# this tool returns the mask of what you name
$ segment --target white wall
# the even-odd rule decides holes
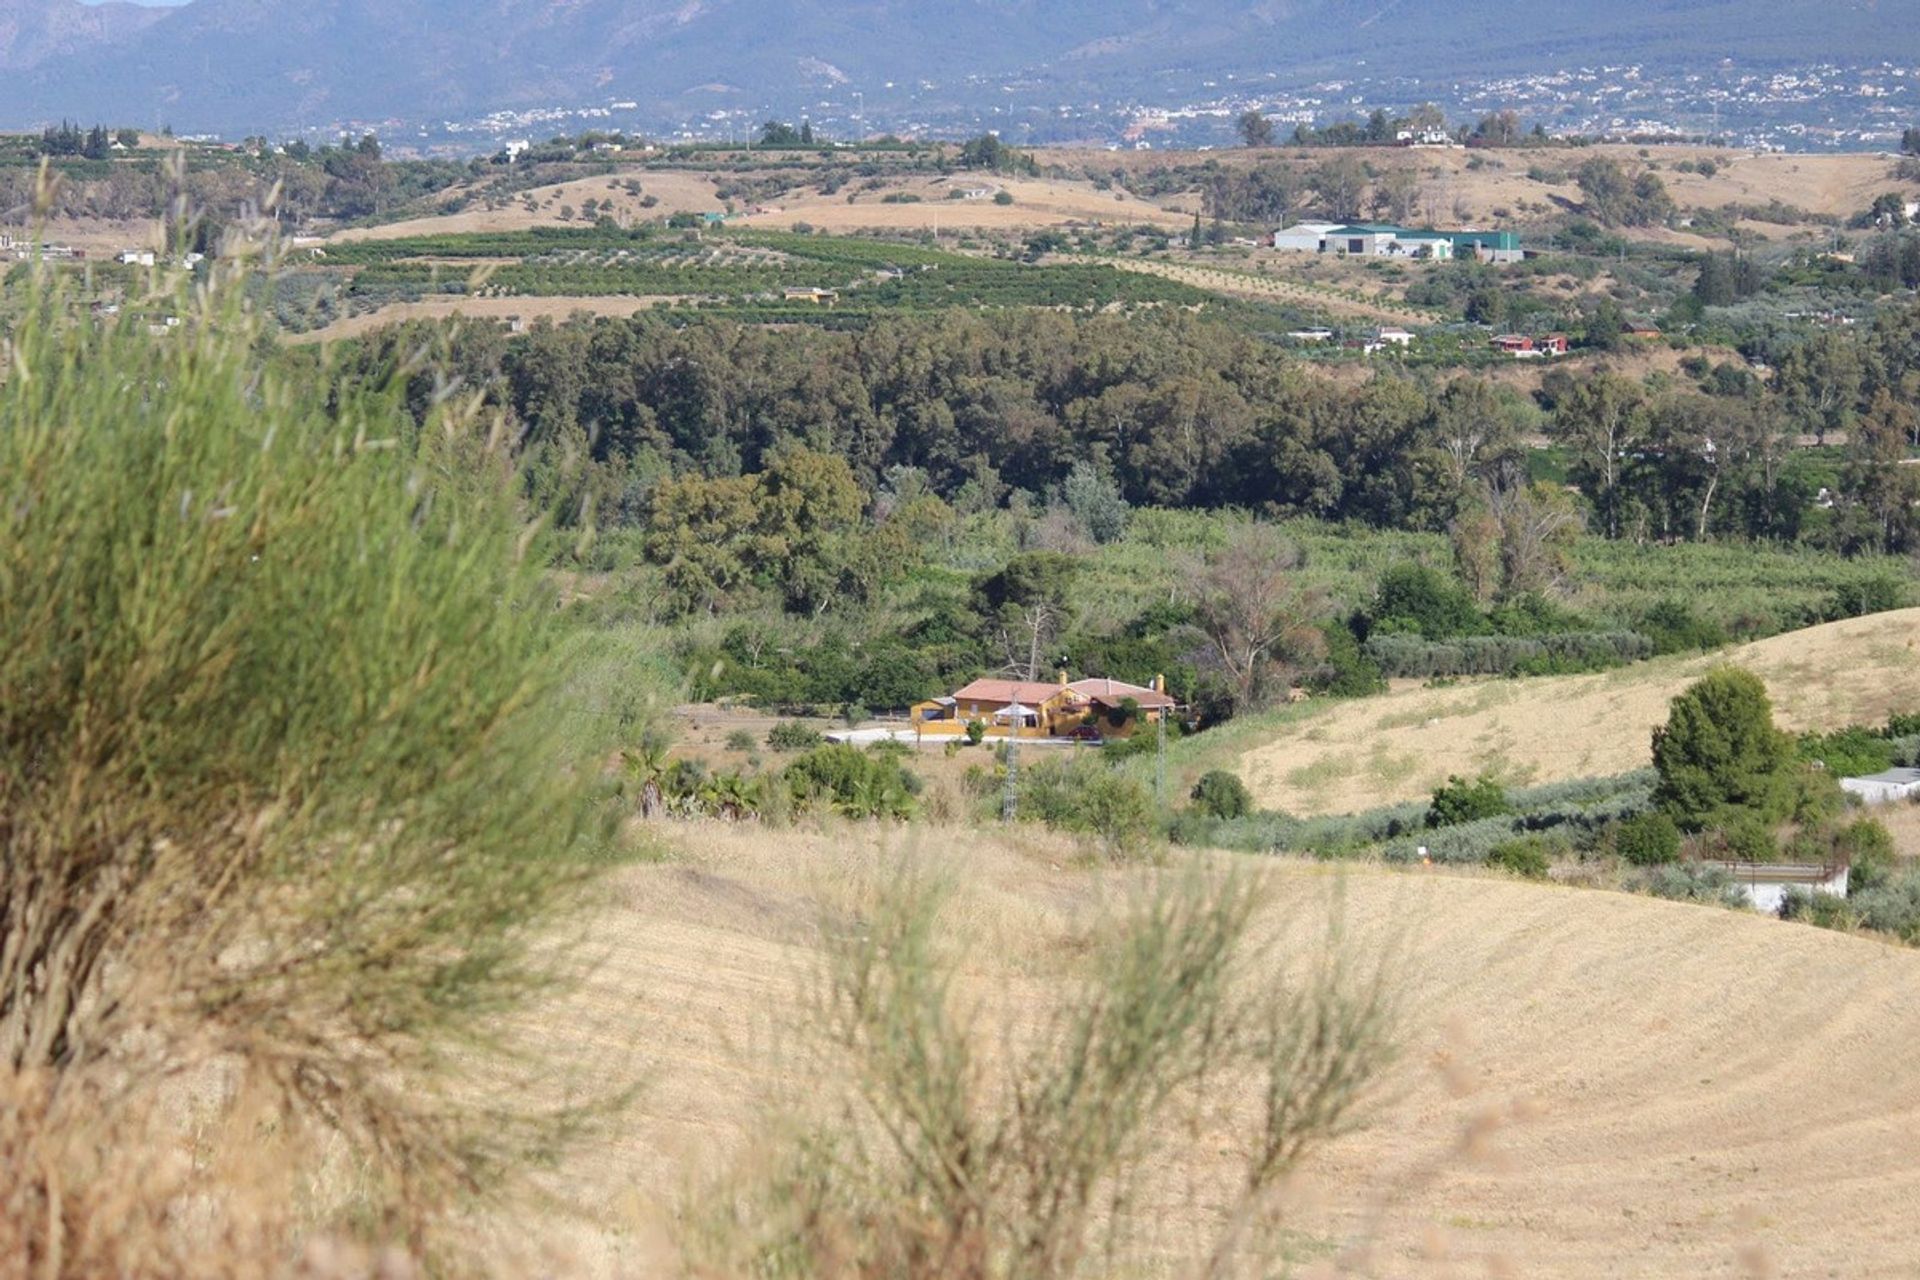
[[[1920,783],[1881,780],[1876,778],[1843,778],[1840,784],[1843,791],[1859,798],[1868,806],[1886,805],[1906,801],[1920,794]]]
[[[1812,893],[1844,898],[1848,892],[1851,869],[1841,868],[1834,877],[1826,881],[1811,884],[1801,881],[1768,880],[1763,869],[1758,878],[1736,877],[1736,885],[1757,911],[1777,916],[1791,888],[1811,889]]]

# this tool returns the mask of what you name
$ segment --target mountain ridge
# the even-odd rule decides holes
[[[995,103],[1005,90],[985,81],[1025,75],[1064,100],[1141,92],[1154,77],[1194,80],[1273,72],[1296,82],[1365,69],[1370,76],[1435,77],[1623,62],[1706,66],[1728,57],[1756,60],[1885,55],[1889,35],[1920,28],[1920,0],[1846,0],[1815,7],[1788,0],[1621,0],[1606,11],[1533,8],[1518,22],[1512,5],[1464,0],[1445,9],[1370,0],[794,0],[776,9],[764,0],[354,0],[200,0],[169,10],[62,0],[0,0],[0,125],[19,126],[75,114],[210,130],[302,127],[347,120],[428,120],[615,96],[640,102],[658,116],[689,118],[708,108],[798,110],[833,86],[925,85],[954,102]]]

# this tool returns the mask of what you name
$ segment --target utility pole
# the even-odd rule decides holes
[[[1156,720],[1157,732],[1156,775],[1155,782],[1156,800],[1159,807],[1164,810],[1167,804],[1166,789],[1166,724],[1167,708],[1161,707]]]
[[[1002,811],[1002,823],[1011,824],[1017,819],[1017,745],[1024,713],[1016,700],[1012,709],[1014,713],[1011,719],[1011,734],[1006,745],[1006,772]]]

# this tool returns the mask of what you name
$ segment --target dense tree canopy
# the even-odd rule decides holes
[[[1796,764],[1792,740],[1773,725],[1771,701],[1763,683],[1749,672],[1729,667],[1712,672],[1673,701],[1668,724],[1655,732],[1652,751],[1659,780],[1654,799],[1684,829],[1696,831],[1745,813],[1769,823],[1784,819],[1793,811]]]
[[[1134,507],[1201,507],[1451,532],[1479,593],[1555,580],[1553,541],[1582,524],[1580,513],[1531,489],[1529,436],[1556,442],[1597,533],[1631,540],[1818,539],[1844,550],[1904,549],[1912,539],[1898,460],[1920,440],[1920,308],[1885,313],[1869,332],[1823,331],[1786,347],[1766,384],[1734,365],[1703,371],[1699,382],[1550,374],[1537,398],[1471,375],[1418,378],[1386,368],[1361,383],[1334,380],[1250,333],[1183,312],[1119,317],[1037,311],[904,316],[851,332],[645,317],[538,326],[520,340],[470,325],[449,342],[442,331],[403,325],[366,340],[357,356],[368,377],[427,343],[445,347],[436,370],[415,374],[408,401],[423,415],[450,382],[476,388],[510,413],[536,463],[531,472],[567,521],[643,526],[681,513],[676,503],[739,500],[729,487],[655,494],[663,483],[763,475],[797,453],[833,458],[844,467],[855,518],[921,495],[962,512],[1060,499],[1092,540],[1114,538]],[[1847,438],[1850,462],[1811,481],[1798,453],[1802,434]],[[718,571],[693,597],[724,599],[728,574]],[[683,553],[688,569],[725,539]],[[1830,489],[1831,507],[1814,504],[1819,487]],[[748,577],[775,572],[759,560]]]

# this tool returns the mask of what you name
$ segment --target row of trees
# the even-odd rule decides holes
[[[1237,170],[1215,165],[1205,172],[1200,184],[1208,215],[1227,222],[1282,225],[1311,207],[1335,219],[1354,220],[1369,212],[1391,221],[1438,220],[1443,212],[1430,206],[1427,192],[1414,169],[1399,165],[1379,172],[1355,155],[1338,155],[1304,170],[1277,161]]]
[[[113,164],[101,175],[68,174],[53,192],[52,216],[120,219],[164,217],[183,196],[187,206],[214,222],[230,221],[264,204],[270,191],[276,195],[275,212],[295,226],[316,218],[356,218],[395,208],[407,201],[474,177],[486,167],[484,162],[390,160],[373,134],[317,147],[296,139],[275,151],[258,138],[244,151],[192,166],[183,174],[172,174],[151,151]],[[124,129],[114,138],[98,126],[86,132],[68,124],[42,138],[45,154],[67,158],[106,158],[114,141],[137,146],[138,135]],[[29,168],[0,168],[0,209],[32,203],[35,175]]]
[[[1839,417],[1839,405],[1827,402],[1837,383],[1809,368],[1796,368],[1784,395],[1736,398],[1687,394],[1657,396],[1629,379],[1607,373],[1578,383],[1558,407],[1552,431],[1573,457],[1571,476],[1591,502],[1598,530],[1611,538],[1707,539],[1717,534],[1790,539],[1800,534],[1815,494],[1785,480],[1785,469],[1805,425]],[[1839,489],[1827,496],[1834,509],[1833,540],[1842,550],[1900,552],[1916,546],[1915,502],[1920,500],[1920,471],[1900,465],[1920,436],[1920,419],[1907,401],[1882,385],[1862,412],[1843,415],[1849,435]],[[1795,359],[1796,366],[1810,365],[1837,349],[1824,341]]]
[[[771,147],[803,147],[815,145],[816,139],[811,123],[803,119],[798,127],[776,119],[769,119],[759,128],[759,145]]]
[[[76,123],[64,121],[57,127],[48,126],[34,143],[34,155],[52,157],[79,157],[92,160],[104,160],[110,157],[114,143],[126,148],[137,147],[139,140],[138,130],[123,128],[111,133],[99,123],[84,131]]]
[[[1526,130],[1516,112],[1506,110],[1489,113],[1473,126],[1452,126],[1440,106],[1425,102],[1404,116],[1392,116],[1383,108],[1376,108],[1364,122],[1349,120],[1318,128],[1303,123],[1296,126],[1290,138],[1292,145],[1310,147],[1377,146],[1394,144],[1407,134],[1419,140],[1440,134],[1469,145],[1508,147],[1549,142],[1543,126],[1536,124],[1531,131]],[[1274,122],[1258,109],[1250,109],[1238,118],[1235,125],[1244,144],[1251,149],[1275,146],[1278,140]]]
[[[898,467],[920,474],[929,492],[965,511],[999,507],[1016,491],[1045,495],[1090,461],[1129,505],[1241,508],[1405,528],[1445,529],[1489,490],[1524,486],[1528,436],[1543,430],[1566,446],[1600,532],[1619,538],[1801,537],[1815,496],[1790,464],[1802,433],[1849,433],[1852,459],[1834,496],[1843,546],[1902,548],[1912,539],[1897,494],[1906,472],[1879,474],[1919,436],[1910,407],[1920,395],[1920,309],[1886,317],[1866,336],[1828,332],[1785,353],[1771,389],[1750,378],[1708,379],[1713,395],[1682,384],[1655,390],[1624,377],[1549,378],[1547,417],[1529,398],[1472,377],[1431,385],[1389,375],[1355,387],[1318,377],[1274,347],[1191,315],[1130,319],[1045,313],[905,317],[857,333],[775,332],[720,321],[678,326],[651,317],[543,327],[514,344],[487,330],[463,330],[449,353],[452,370],[514,413],[535,449],[577,458],[604,521],[642,522],[646,494],[667,477],[756,475],[797,447],[843,459],[861,493],[874,496]],[[370,368],[431,338],[406,327],[381,336],[362,353]],[[433,384],[423,376],[416,395],[431,404]]]

